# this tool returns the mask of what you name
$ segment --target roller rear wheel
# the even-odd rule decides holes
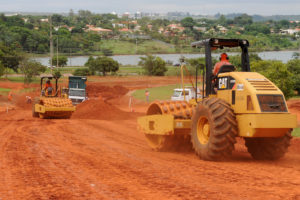
[[[254,159],[261,160],[275,160],[279,159],[284,156],[284,155],[287,151],[288,147],[289,147],[291,138],[292,138],[291,133],[292,129],[291,128],[284,136],[275,138],[244,138],[245,140],[245,144],[247,148],[249,153],[251,154]]]

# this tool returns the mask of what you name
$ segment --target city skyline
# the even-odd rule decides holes
[[[0,12],[40,12],[63,13],[68,13],[72,9],[75,13],[79,10],[89,10],[94,13],[108,13],[115,12],[120,14],[127,12],[134,13],[138,11],[143,12],[161,13],[174,12],[188,12],[192,14],[209,15],[213,15],[219,13],[223,14],[236,13],[246,13],[252,15],[256,14],[265,16],[274,15],[299,15],[300,2],[295,0],[285,0],[287,1],[277,0],[272,1],[270,0],[261,1],[257,0],[250,1],[252,2],[241,0],[242,1],[233,0],[229,0],[224,3],[224,1],[218,0],[212,0],[208,2],[203,0],[190,0],[186,1],[172,0],[166,0],[162,1],[156,0],[130,0],[126,1],[116,0],[103,0],[100,2],[96,0],[81,1],[75,0],[69,0],[61,1],[55,0],[44,2],[45,1],[29,0],[24,1],[20,0],[6,1],[0,0],[1,6]]]

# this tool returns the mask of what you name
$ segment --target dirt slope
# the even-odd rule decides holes
[[[14,110],[7,113],[0,113],[0,199],[96,199],[234,199],[300,199],[300,140],[294,139],[288,153],[284,158],[278,161],[254,161],[246,151],[240,139],[232,159],[226,162],[211,162],[199,160],[193,152],[153,152],[147,145],[143,136],[136,129],[136,118],[140,115],[120,110],[117,106],[112,108],[106,107],[109,102],[98,99],[94,99],[98,104],[89,109],[103,118],[76,117],[75,113],[72,120],[48,120],[32,119],[30,110],[18,107]],[[110,112],[114,114],[121,113],[119,118],[103,119],[104,115]],[[102,105],[106,110],[102,113],[98,110]],[[87,103],[88,108],[93,104]]]

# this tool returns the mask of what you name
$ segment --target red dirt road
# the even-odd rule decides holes
[[[292,144],[289,151],[283,159],[276,161],[254,161],[239,142],[231,160],[224,162],[211,162],[199,160],[193,152],[153,152],[147,145],[143,135],[136,130],[136,118],[143,113],[131,113],[119,110],[119,106],[125,108],[128,102],[119,97],[118,106],[104,112],[97,110],[97,106],[107,106],[103,102],[96,104],[94,112],[85,118],[75,117],[69,120],[50,120],[32,119],[30,110],[25,107],[14,110],[7,113],[0,113],[0,200],[13,199],[300,199],[300,140],[293,139]],[[102,119],[110,111],[109,120]],[[84,112],[85,109],[78,108],[78,112]],[[89,107],[88,101],[82,108]],[[144,105],[140,105],[140,109],[147,107]]]

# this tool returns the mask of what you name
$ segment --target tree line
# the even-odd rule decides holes
[[[258,51],[269,50],[294,49],[300,45],[297,35],[283,35],[279,34],[281,29],[296,28],[299,24],[285,20],[276,21],[272,20],[261,22],[254,22],[251,16],[244,14],[231,19],[226,18],[223,14],[216,19],[209,19],[205,18],[195,19],[191,17],[187,17],[181,20],[153,19],[145,17],[136,20],[128,17],[121,17],[111,14],[95,14],[87,10],[81,10],[75,13],[71,10],[67,16],[56,14],[51,16],[54,46],[60,53],[71,54],[75,53],[85,55],[96,51],[105,54],[105,53],[114,54],[110,50],[102,47],[101,41],[114,39],[123,40],[129,42],[137,42],[128,37],[128,34],[137,35],[147,35],[154,39],[158,39],[175,46],[177,52],[184,48],[188,48],[191,52],[190,42],[211,37],[238,38],[248,39],[251,44],[250,49]],[[50,16],[35,16],[27,15],[7,16],[0,14],[0,43],[15,50],[19,50],[24,52],[42,54],[49,52]],[[90,25],[112,30],[112,33],[99,33],[91,31],[86,31],[86,25]],[[185,30],[171,29],[167,26],[171,24],[177,24]],[[126,28],[131,31],[126,33],[119,32],[122,28]],[[226,28],[226,32],[221,31],[222,28]]]

